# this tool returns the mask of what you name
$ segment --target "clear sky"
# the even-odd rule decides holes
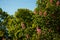
[[[31,10],[35,10],[34,9],[36,6],[36,0],[0,0],[0,8],[4,9],[2,10],[8,12],[10,15],[14,14],[15,10],[16,12],[18,8],[27,8]]]

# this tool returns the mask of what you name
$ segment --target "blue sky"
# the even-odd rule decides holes
[[[18,8],[27,8],[31,10],[35,10],[34,9],[36,6],[36,0],[0,0],[0,8],[4,9],[2,10],[7,12],[11,15],[15,13],[15,10],[16,12]]]

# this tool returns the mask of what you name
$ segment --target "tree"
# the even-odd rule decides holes
[[[8,15],[7,12],[3,11],[0,7],[0,37],[8,37],[8,30],[7,30],[5,22],[4,22]]]
[[[33,18],[32,19],[33,12],[31,10],[27,9],[18,9],[16,13],[15,12],[15,16],[17,19],[21,19],[18,21],[21,22],[21,21],[27,23],[25,24],[29,24],[27,26],[31,25]]]
[[[40,37],[41,40],[44,40],[45,39],[45,40],[50,40],[53,39],[54,40],[58,39],[56,37],[58,36],[54,37],[54,35],[58,34],[59,32],[56,31],[60,29],[59,25],[60,26],[59,24],[60,24],[60,19],[59,18],[60,18],[59,14],[60,15],[60,5],[59,5],[60,2],[59,2],[59,0],[58,1],[57,0],[37,0],[37,9],[35,9],[37,12],[34,12],[34,13],[37,13],[34,15],[34,20],[36,21],[34,23],[40,27],[41,27],[42,30],[42,33]],[[56,32],[56,34],[54,32]],[[43,33],[44,33],[44,36]],[[56,39],[53,38],[56,38]],[[45,34],[45,33],[47,33]],[[58,3],[57,3],[58,2]],[[38,11],[37,10],[38,10]],[[50,31],[50,32],[49,32]],[[50,34],[51,33],[51,34]],[[49,34],[49,35],[48,35]],[[53,35],[52,34],[53,34]],[[52,36],[51,36],[52,35]],[[59,36],[59,35],[58,35]],[[49,37],[50,36],[50,37]],[[48,37],[48,38],[47,37]],[[58,37],[59,38],[59,37]]]

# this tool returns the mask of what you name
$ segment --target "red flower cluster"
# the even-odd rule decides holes
[[[41,34],[41,29],[37,27],[37,29],[36,27],[37,34]]]

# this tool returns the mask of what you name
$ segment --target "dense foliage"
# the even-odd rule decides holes
[[[8,12],[3,11],[0,7],[0,40],[60,40],[60,0],[37,0],[36,5],[37,3],[36,9],[35,7],[34,12],[28,9],[19,9],[16,11],[14,15],[10,15],[6,13]]]

